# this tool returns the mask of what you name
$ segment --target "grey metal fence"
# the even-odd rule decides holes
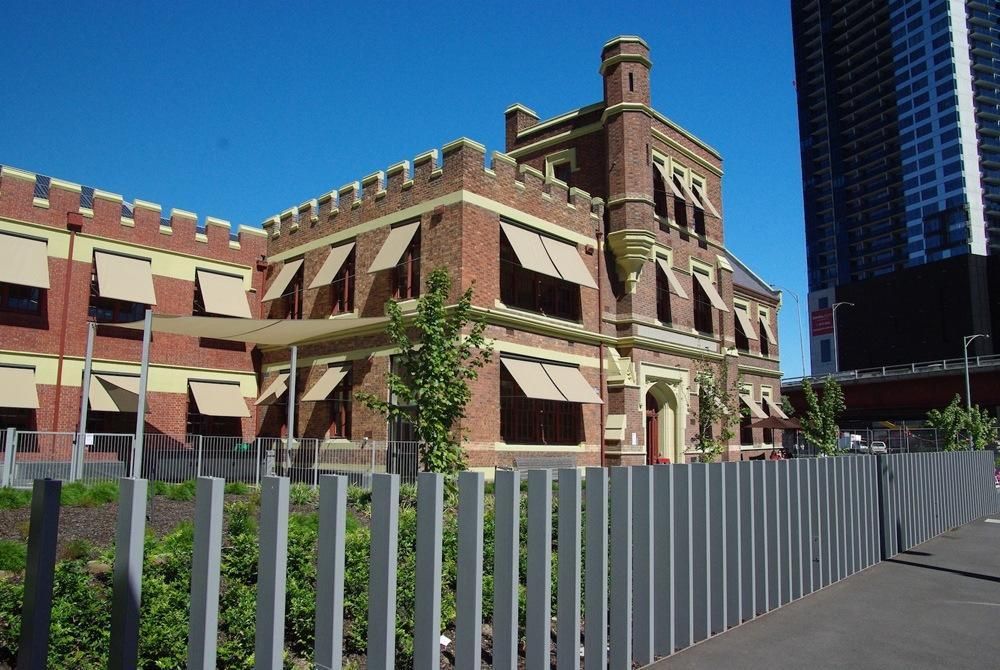
[[[586,667],[622,670],[670,654],[843,579],[947,529],[1000,510],[1000,493],[994,488],[992,454],[983,451],[585,469],[586,493],[583,497],[579,469],[559,471],[557,512],[553,513],[553,473],[539,469],[528,474],[526,548],[519,543],[521,488],[517,472],[498,470],[493,505],[486,504],[482,473],[463,473],[458,480],[457,522],[443,512],[443,476],[426,472],[418,475],[414,664],[417,669],[441,666],[442,524],[458,523],[455,667],[478,668],[484,654],[491,652],[493,668],[549,669],[554,632],[558,668],[581,668],[580,633]],[[394,668],[400,474],[374,473],[368,594],[367,668]],[[320,476],[315,662],[317,667],[341,668],[348,475]],[[266,476],[262,486],[255,667],[280,667],[283,645],[290,478]],[[201,478],[198,485],[189,641],[189,668],[214,668],[222,524],[222,479]],[[122,486],[118,544],[141,552],[145,485]],[[125,613],[141,591],[141,562],[132,550],[115,565],[114,600]],[[138,625],[112,627],[111,650],[135,650]],[[494,514],[493,565],[484,565],[484,510]],[[523,656],[518,643],[519,585],[528,586]],[[484,570],[492,570],[494,612],[482,612]],[[47,628],[26,620],[21,637],[31,643],[47,638]],[[482,623],[492,613],[493,649],[483,649]],[[52,521],[41,503],[32,516],[32,532]],[[46,609],[52,592],[32,587],[30,597],[49,600],[31,605]],[[555,588],[557,628],[552,630],[550,605]],[[552,547],[558,551],[558,579],[553,584]],[[522,550],[527,574],[520,575]],[[30,644],[21,653],[39,654]]]

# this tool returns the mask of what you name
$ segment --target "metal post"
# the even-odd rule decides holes
[[[203,454],[203,444],[204,436],[199,434],[198,439],[197,451],[196,472],[196,477],[201,477],[201,470]]]
[[[0,473],[0,487],[7,487],[11,485],[11,481],[13,474],[15,448],[17,437],[17,430],[12,427],[8,427],[5,433],[5,444],[3,465],[3,469]]]
[[[520,476],[518,472],[509,470],[497,470],[495,481],[494,605],[493,624],[494,633],[493,656],[493,667],[499,670],[515,670],[518,662],[517,646],[518,638],[519,539],[520,511]]]
[[[631,628],[632,602],[632,471],[628,466],[611,467],[611,511],[610,618],[609,668],[615,670],[632,667],[632,633]]]
[[[211,477],[199,478],[197,482],[194,541],[191,581],[191,600],[188,641],[187,668],[195,670],[210,670],[216,667],[216,662],[223,512],[224,479]]]
[[[417,525],[416,548],[415,618],[413,639],[414,651],[413,663],[415,670],[434,670],[441,666],[440,639],[443,522],[443,492],[444,476],[438,473],[422,472],[417,476]]]
[[[458,540],[456,594],[456,638],[455,649],[456,667],[477,670],[481,667],[482,643],[482,580],[484,512],[484,475],[480,472],[461,472],[458,478]]]
[[[968,338],[966,338],[965,346],[963,347],[964,367],[965,395],[967,411],[971,409],[970,381],[969,376],[968,353]]]
[[[558,567],[557,614],[558,631],[557,636],[557,670],[580,670],[579,644],[580,640],[581,554],[581,483],[579,470],[575,468],[559,469],[558,508],[559,519],[558,528]]]
[[[547,469],[529,470],[528,477],[528,506],[527,561],[526,666],[527,670],[541,670],[550,668],[551,548],[551,494],[552,473]]]
[[[139,388],[135,434],[133,442],[133,458],[131,474],[131,478],[140,478],[142,471],[142,464],[145,414],[146,396],[148,380],[148,373],[152,320],[152,309],[147,309],[145,313]]]
[[[288,396],[286,422],[287,423],[286,444],[286,460],[291,454],[295,422],[296,384],[297,356],[297,345],[290,346],[290,367],[288,389]]]
[[[372,504],[370,570],[368,612],[367,668],[374,670],[393,670],[395,663],[395,636],[399,500],[399,474],[373,474],[372,479]]]
[[[654,499],[653,466],[640,466],[631,466],[633,483],[632,494],[632,572],[633,576],[632,591],[632,660],[644,666],[653,662],[654,624],[653,580],[655,567],[653,534],[654,516]],[[560,561],[560,576],[562,573],[562,565]]]
[[[109,666],[113,670],[124,670],[137,667],[138,661],[139,623],[147,493],[147,480],[135,478],[121,478],[120,487],[113,573],[113,597],[111,619]]]
[[[92,363],[94,342],[97,324],[87,321],[87,336],[83,375],[81,387],[81,397],[76,448],[74,450],[70,476],[71,480],[81,479],[83,472],[84,454],[86,446],[86,429],[88,417],[89,401],[89,392],[91,380]]]
[[[348,485],[347,477],[339,475],[324,475],[320,481],[319,533],[317,565],[316,590],[315,649],[314,658],[317,667],[341,669],[342,659],[345,556],[346,496]]]
[[[258,566],[258,580],[255,631],[255,669],[260,670],[269,670],[282,667],[283,658],[286,584],[289,489],[289,480],[285,477],[267,477],[263,479],[261,496],[260,547]]]
[[[586,564],[585,577],[586,581],[585,596],[585,661],[588,669],[605,670],[607,666],[607,643],[608,639],[607,624],[608,588],[607,584],[608,560],[608,469],[601,467],[588,467],[586,473]]]
[[[48,666],[47,659],[48,649],[60,503],[61,481],[48,479],[36,479],[33,486],[29,530],[28,551],[24,584],[21,629],[17,667],[32,668],[44,668]]]

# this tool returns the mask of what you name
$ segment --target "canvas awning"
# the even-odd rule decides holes
[[[688,295],[667,260],[657,256],[657,263],[660,269],[664,274],[667,280],[671,292],[684,299],[688,299]]]
[[[721,218],[721,217],[717,210],[707,196],[703,188],[695,185],[694,190],[695,194],[708,212],[716,218]]]
[[[326,400],[330,394],[346,376],[348,372],[348,367],[332,367],[327,369],[313,387],[302,397],[302,401],[319,401]]]
[[[47,247],[46,241],[5,234],[0,234],[0,282],[45,289],[50,288],[49,277]]]
[[[250,413],[243,397],[240,385],[235,383],[196,381],[190,380],[189,385],[199,412],[204,415],[226,417],[249,417]]]
[[[678,177],[675,177],[674,182],[675,188],[679,187],[683,191],[685,199],[691,202],[695,206],[699,208],[703,208],[699,200],[686,182]]]
[[[35,379],[35,372],[33,368],[10,367],[0,367],[0,407],[24,409],[39,409],[39,404]]]
[[[258,406],[262,404],[275,402],[281,398],[288,390],[287,381],[289,377],[289,373],[281,373],[272,381],[254,403]]]
[[[667,174],[666,168],[658,163],[654,162],[654,167],[659,173],[664,183],[668,185],[674,197],[683,200],[685,200],[683,193],[678,187],[674,180]]]
[[[304,263],[304,259],[298,259],[284,263],[281,269],[262,299],[262,302],[268,302],[279,298],[283,296],[286,289],[300,269]]]
[[[240,319],[228,317],[159,315],[153,314],[152,331],[157,332],[242,342],[266,346],[288,346],[386,322],[384,317],[321,319]],[[144,322],[138,321],[125,324],[115,324],[119,327],[140,330],[144,329]]]
[[[746,309],[738,306],[733,310],[737,320],[748,340],[758,340],[758,337],[753,327]]]
[[[88,394],[90,409],[94,411],[111,412],[138,412],[138,405],[140,380],[138,376],[121,375],[102,373],[93,373],[91,377]]]
[[[761,314],[759,317],[759,321],[761,325],[762,330],[769,343],[773,344],[777,344],[776,338],[772,329],[767,319]]]
[[[751,397],[749,394],[740,394],[740,398],[744,405],[750,410],[751,416],[760,419],[765,419],[769,417]]]
[[[250,318],[251,314],[249,304],[243,286],[243,278],[235,276],[222,274],[198,269],[195,274],[200,288],[205,311],[209,313],[242,318]]]
[[[597,285],[574,245],[550,238],[514,225],[501,222],[501,227],[521,265],[526,269],[588,287],[597,289]]]
[[[501,358],[502,363],[526,396],[530,398],[572,402],[584,404],[602,404],[601,399],[581,374],[578,368],[518,359]]]
[[[312,289],[324,286],[330,284],[340,271],[348,257],[355,247],[355,242],[345,244],[331,248],[329,254],[308,288]]]
[[[716,289],[710,278],[696,271],[692,273],[694,277],[706,294],[714,308],[727,312],[730,311]]]
[[[95,251],[94,256],[97,270],[98,290],[101,297],[155,306],[156,300],[151,269],[151,264],[149,260],[123,256],[99,251]]]
[[[389,235],[367,272],[372,273],[392,268],[397,265],[419,228],[420,222],[412,223],[392,228]]]
[[[766,404],[767,405],[771,415],[785,420],[789,419],[786,413],[782,410],[780,406],[775,403],[770,397],[765,396],[763,399]]]

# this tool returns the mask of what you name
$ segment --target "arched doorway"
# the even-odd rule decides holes
[[[680,426],[677,415],[678,409],[677,395],[668,383],[658,382],[649,387],[645,397],[647,462],[651,464],[655,463],[660,459],[670,459],[670,462],[681,462],[681,456],[676,452],[679,441],[677,431]]]

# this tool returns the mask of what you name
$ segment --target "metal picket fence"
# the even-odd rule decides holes
[[[553,471],[533,470],[528,473],[526,547],[520,544],[521,484],[516,471],[498,471],[493,495],[494,533],[493,612],[483,612],[485,489],[482,473],[463,472],[458,479],[455,668],[477,668],[488,651],[494,668],[549,669],[554,631],[558,667],[578,670],[581,666],[622,670],[649,663],[836,582],[952,527],[1000,510],[1000,496],[994,487],[992,453],[954,452],[700,464],[589,468],[584,473],[572,467],[558,471],[558,512],[553,516]],[[395,667],[396,604],[400,474],[374,473],[371,508],[366,667],[385,670]],[[257,669],[282,667],[290,477],[267,476],[262,479],[254,659]],[[340,669],[344,624],[345,534],[349,475],[321,476],[316,595],[315,666]],[[215,667],[223,516],[223,479],[198,479],[189,632],[188,668]],[[415,571],[414,668],[440,668],[442,549],[445,480],[440,474],[418,474]],[[146,481],[124,478],[121,487],[110,657],[131,668],[137,660]],[[23,621],[21,654],[44,667],[48,612],[56,545],[51,503],[54,482],[35,482],[29,564],[24,596],[34,618]],[[519,584],[527,588],[524,648],[518,640]],[[483,618],[492,619],[493,647],[483,650]],[[553,545],[558,553],[558,579],[552,576]],[[522,550],[526,556],[526,574],[519,574]]]

